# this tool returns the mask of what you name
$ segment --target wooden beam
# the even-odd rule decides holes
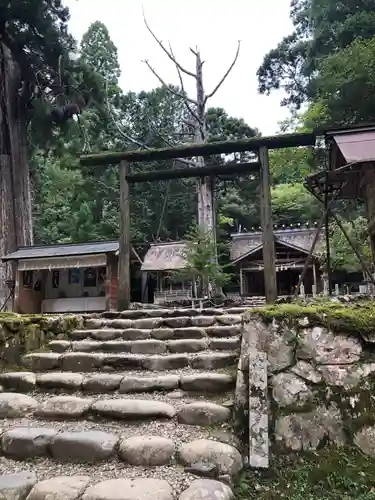
[[[242,174],[255,173],[259,172],[261,166],[259,162],[251,162],[249,163],[244,163],[220,165],[212,165],[201,167],[190,167],[178,169],[169,169],[135,173],[133,174],[128,174],[126,178],[129,184],[154,181],[187,178],[203,178],[210,175],[231,174]]]
[[[272,218],[270,183],[269,158],[268,150],[266,147],[262,147],[259,151],[259,158],[262,165],[261,174],[260,214],[261,215],[262,237],[263,249],[264,277],[266,302],[271,303],[275,302],[277,298],[277,284],[275,260],[275,245]]]
[[[127,181],[127,176],[129,167],[128,162],[122,161],[120,165],[120,227],[119,250],[118,288],[118,310],[120,311],[129,309],[130,305],[130,287],[131,283],[130,270],[130,255],[131,251],[130,236],[130,214],[129,191],[129,185]]]
[[[278,149],[291,147],[310,146],[314,146],[317,136],[317,132],[309,132],[305,133],[285,134],[279,136],[263,137],[256,137],[248,139],[226,141],[198,144],[186,144],[174,147],[155,149],[143,149],[124,152],[109,152],[98,154],[84,155],[80,157],[80,161],[81,165],[89,165],[93,166],[100,165],[117,164],[124,160],[131,162],[147,162],[151,161],[193,157],[198,156],[206,156],[216,154],[228,154],[236,152],[257,151],[263,147],[270,149]]]

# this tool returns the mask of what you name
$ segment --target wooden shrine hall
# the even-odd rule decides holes
[[[315,228],[293,228],[274,230],[275,246],[275,261],[278,296],[293,295],[301,273],[309,254],[316,230]],[[265,296],[262,232],[232,234],[230,258],[239,275],[239,292],[242,297],[257,296]],[[306,295],[322,292],[322,285],[320,263],[320,257],[322,253],[323,238],[320,238],[308,263],[308,269],[303,282]]]

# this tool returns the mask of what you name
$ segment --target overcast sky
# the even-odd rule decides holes
[[[288,115],[287,109],[280,107],[281,94],[273,93],[270,97],[258,94],[256,72],[265,54],[293,29],[288,15],[290,0],[187,0],[63,0],[71,11],[70,31],[79,40],[92,22],[99,20],[105,23],[118,50],[122,73],[121,84],[124,91],[150,90],[160,84],[143,62],[146,58],[167,83],[179,84],[175,68],[148,33],[143,21],[142,10],[143,5],[150,26],[159,38],[170,43],[180,63],[188,69],[194,70],[194,57],[188,48],[199,46],[204,62],[204,80],[207,94],[215,86],[227,69],[234,57],[237,40],[241,40],[241,51],[237,64],[224,84],[214,97],[209,101],[209,105],[223,107],[230,115],[244,118],[250,126],[258,127],[264,135],[274,134],[278,129],[278,122]],[[186,77],[186,89],[193,95],[194,89],[192,80]]]

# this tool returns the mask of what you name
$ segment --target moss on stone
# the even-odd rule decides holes
[[[76,328],[82,327],[82,317],[73,315],[56,316],[52,315],[37,314],[23,315],[11,313],[0,313],[0,362],[4,367],[20,365],[22,357],[29,352],[45,350],[49,341],[57,338],[68,338],[69,332]]]
[[[307,305],[302,303],[278,304],[267,306],[261,308],[251,309],[246,316],[246,319],[258,317],[267,324],[274,320],[281,321],[296,325],[300,328],[304,327],[299,320],[308,319],[306,326],[322,326],[339,333],[348,333],[358,335],[366,335],[375,333],[375,303],[371,301],[351,304],[345,304],[333,302],[319,302]]]

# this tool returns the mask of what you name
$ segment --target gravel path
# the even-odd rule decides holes
[[[111,399],[131,399],[166,402],[176,408],[177,412],[182,407],[187,404],[199,401],[206,401],[216,403],[220,405],[230,405],[233,399],[233,391],[226,393],[217,395],[213,394],[200,394],[194,395],[178,390],[177,390],[166,393],[158,391],[152,392],[132,393],[120,394],[119,392],[115,392],[107,394],[91,394],[81,391],[75,392],[53,391],[48,392],[35,391],[27,393],[30,396],[34,398],[41,403],[55,396],[63,396],[78,397],[93,400],[93,402]]]
[[[19,462],[8,459],[4,457],[0,457],[0,474],[4,474],[17,473],[27,471],[36,471],[37,476],[39,481],[45,479],[63,475],[67,476],[80,475],[92,476],[92,483],[96,483],[107,479],[126,478],[135,478],[146,477],[166,480],[173,488],[176,499],[180,493],[185,490],[196,477],[191,474],[185,473],[183,467],[175,465],[152,467],[147,468],[143,467],[129,466],[118,460],[109,461],[104,463],[92,465],[79,463],[65,463],[53,461],[49,459],[34,459],[23,462]]]

